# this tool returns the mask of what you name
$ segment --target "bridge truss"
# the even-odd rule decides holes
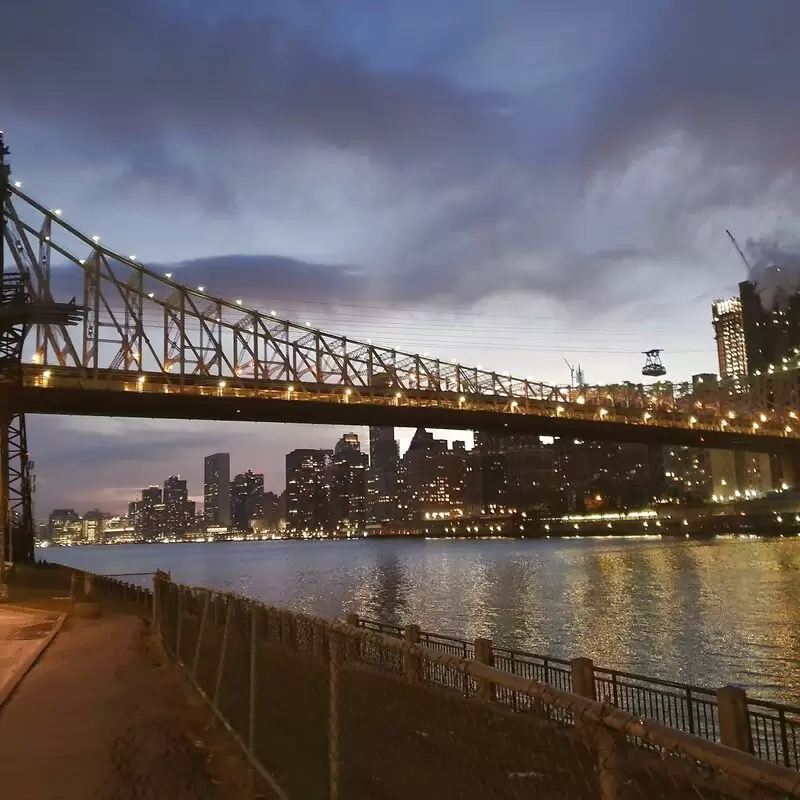
[[[60,210],[47,208],[24,193],[20,184],[7,183],[2,210],[4,240],[18,284],[15,291],[38,313],[18,329],[15,381],[40,387],[78,378],[127,391],[131,382],[169,392],[197,386],[214,387],[214,393],[278,390],[296,398],[335,394],[341,402],[366,402],[377,393],[394,404],[419,402],[478,408],[487,402],[496,410],[653,426],[660,425],[796,438],[794,411],[771,409],[756,419],[746,396],[733,394],[723,387],[668,383],[567,388],[407,352],[333,334],[213,295],[202,287],[185,286],[168,273],[142,264],[138,259],[109,249],[98,237],[85,234],[64,220]],[[30,517],[30,482],[23,417],[4,441],[15,446],[17,467],[0,470],[16,480],[19,514]],[[35,343],[22,349],[28,326],[35,330]],[[72,304],[57,303],[54,294],[73,297]],[[3,521],[4,492],[0,486],[0,526]],[[113,397],[109,402],[108,415],[114,415]]]

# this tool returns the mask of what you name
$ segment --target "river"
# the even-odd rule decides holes
[[[267,602],[326,617],[341,617],[347,612],[400,624],[417,623],[424,629],[470,638],[486,636],[499,643],[562,657],[589,656],[599,665],[712,687],[728,683],[744,685],[753,696],[800,705],[800,539],[674,541],[646,539],[496,540],[429,540],[287,541],[52,548],[39,551],[39,557],[101,573],[170,570],[175,581],[236,591]]]

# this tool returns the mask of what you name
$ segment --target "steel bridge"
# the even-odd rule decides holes
[[[746,396],[707,386],[700,393],[690,384],[657,383],[588,387],[558,386],[385,347],[312,328],[210,293],[203,287],[184,286],[171,275],[107,247],[98,237],[84,234],[65,220],[60,211],[37,203],[8,178],[3,194],[2,222],[7,259],[27,303],[42,309],[58,307],[53,278],[69,278],[76,287],[73,309],[80,319],[41,314],[17,330],[22,340],[29,326],[35,334],[20,350],[16,380],[0,387],[0,457],[24,430],[24,413],[267,421],[499,430],[579,438],[774,451],[795,444],[800,430],[794,409],[753,410]],[[25,442],[0,465],[0,524],[8,528],[8,493],[23,495],[29,489],[14,486],[29,472]]]

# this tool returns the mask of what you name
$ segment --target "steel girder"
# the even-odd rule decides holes
[[[299,324],[175,282],[170,277],[106,247],[97,237],[87,236],[61,218],[60,212],[49,210],[13,186],[6,210],[6,240],[31,297],[52,302],[54,277],[50,264],[54,255],[76,269],[57,269],[55,277],[81,299],[87,313],[82,328],[71,331],[61,324],[37,325],[35,352],[27,358],[37,364],[74,368],[87,377],[114,372],[162,372],[178,385],[187,377],[200,376],[219,379],[232,387],[263,380],[360,388],[378,386],[407,391],[505,397],[510,401],[596,402],[628,407],[668,409],[688,408],[692,386],[665,382],[651,386],[628,384],[610,387],[571,387],[557,386],[379,346]],[[734,401],[726,395],[723,399],[728,409]]]

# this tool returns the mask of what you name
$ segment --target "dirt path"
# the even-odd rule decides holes
[[[240,758],[225,745],[209,723],[209,718],[199,699],[188,694],[175,666],[161,667],[152,636],[144,635],[142,621],[133,616],[117,615],[91,620],[71,619],[0,711],[0,772],[4,794],[19,800],[208,800],[255,796],[243,786],[226,785],[226,774],[245,784],[247,775]],[[222,763],[222,789],[218,769],[212,778],[213,762]]]

